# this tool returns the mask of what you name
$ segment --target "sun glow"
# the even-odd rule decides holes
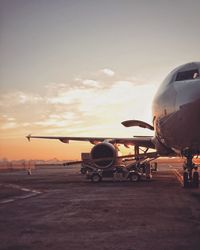
[[[1,157],[16,158],[52,158],[53,156],[63,159],[67,158],[74,159],[79,157],[82,150],[88,150],[92,147],[86,143],[78,143],[66,145],[53,141],[35,141],[30,144],[23,140],[26,135],[30,133],[41,135],[80,136],[92,136],[119,137],[129,137],[133,134],[144,134],[142,130],[124,128],[121,124],[122,121],[130,119],[140,119],[151,123],[151,102],[156,89],[156,84],[147,84],[137,85],[136,82],[111,78],[115,75],[114,71],[103,70],[107,74],[110,80],[105,83],[100,77],[94,81],[88,81],[82,80],[82,84],[76,81],[71,85],[62,83],[62,84],[51,84],[45,86],[46,91],[45,95],[35,94],[23,92],[13,92],[3,95],[1,99],[1,106],[5,113],[1,117],[0,123],[3,146],[0,151]],[[97,86],[96,82],[100,83]],[[70,154],[65,153],[70,151]]]

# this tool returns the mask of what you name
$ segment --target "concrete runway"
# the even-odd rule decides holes
[[[19,171],[7,173],[0,173],[0,250],[59,249],[80,250],[84,249],[99,250],[107,249],[112,250],[141,250],[146,249],[163,250],[188,249],[195,250],[200,249],[200,189],[182,189],[177,173],[181,172],[180,164],[169,164],[163,163],[158,166],[158,172],[154,174],[152,181],[148,182],[131,183],[127,181],[119,182],[106,181],[94,184],[87,180],[79,174],[79,166],[70,167],[44,168],[33,170],[31,177],[24,171]]]

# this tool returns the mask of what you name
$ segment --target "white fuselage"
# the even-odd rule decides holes
[[[156,132],[155,139],[156,148],[161,155],[171,151],[180,154],[186,149],[190,150],[192,154],[200,154],[200,79],[199,75],[200,69],[200,62],[196,63],[192,63],[181,66],[170,73],[163,83],[161,85],[157,93],[153,103],[153,124]]]

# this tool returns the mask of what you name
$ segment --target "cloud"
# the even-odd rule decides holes
[[[96,87],[96,88],[100,87],[100,83],[99,82],[94,80],[86,79],[85,81],[84,79],[82,83],[86,86],[89,87]]]
[[[22,91],[16,91],[14,92],[3,94],[0,96],[0,107],[12,106],[28,104],[34,104],[39,102],[43,100],[43,98],[38,94],[26,93]]]
[[[71,84],[73,83],[60,83],[53,82],[49,83],[44,86],[45,88],[45,96],[55,96],[60,93],[65,92],[76,87],[76,84],[75,83]]]
[[[135,86],[135,83],[131,81],[123,80],[119,80],[121,81],[116,81],[115,84],[115,88],[117,86],[122,88],[126,87],[127,89],[127,86],[132,87],[134,84]]]
[[[1,128],[2,130],[11,129],[13,129],[17,127],[17,123],[13,122],[8,122],[3,124],[2,123]]]
[[[112,77],[115,75],[115,72],[112,70],[108,68],[105,68],[100,71],[107,76]]]
[[[31,125],[31,123],[25,122],[20,124],[22,125],[20,126],[25,127],[30,127]]]
[[[75,89],[76,88],[83,89],[98,88],[102,87],[101,84],[101,82],[93,79],[89,79],[75,78],[74,81],[76,84],[73,85]]]
[[[69,83],[57,83],[53,82],[45,85],[42,96],[40,93],[27,93],[24,91],[17,91],[0,95],[0,103],[1,113],[5,117],[1,122],[0,127],[11,132],[11,128],[22,132],[23,135],[31,132],[35,134],[38,133],[68,135],[102,136],[106,135],[115,136],[124,136],[128,130],[124,129],[121,125],[121,121],[128,119],[140,119],[151,123],[151,102],[153,94],[155,91],[155,85],[151,84],[135,84],[139,81],[136,78],[126,77],[120,79],[118,74],[116,77],[105,77],[101,74],[80,78],[76,78]],[[115,72],[109,69],[101,70],[105,75],[114,76]]]
[[[16,119],[14,117],[10,117],[6,115],[1,115],[0,118],[0,128],[3,130],[16,128],[17,126]]]
[[[71,123],[76,120],[76,116],[75,113],[71,112],[64,112],[66,113],[56,114],[51,114],[45,119],[41,121],[34,122],[34,125],[37,125],[47,127],[67,127],[68,124]]]
[[[79,103],[80,98],[82,98],[82,95],[88,90],[83,89],[79,89],[75,88],[77,89],[70,90],[63,92],[59,92],[56,94],[52,96],[46,98],[47,103],[50,104],[66,104]]]
[[[47,120],[39,121],[34,123],[34,125],[37,125],[42,126],[47,128],[48,127],[65,127],[66,125],[66,121],[62,120],[64,121],[60,121],[56,119],[49,119]]]

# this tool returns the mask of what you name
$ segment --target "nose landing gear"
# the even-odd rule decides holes
[[[194,155],[186,153],[188,154],[185,154],[186,159],[186,163],[184,165],[183,182],[183,187],[186,188],[192,187],[194,188],[198,188],[199,186],[199,177],[198,168],[193,162],[193,156]]]
[[[199,186],[199,174],[196,170],[193,174],[193,186],[194,188],[198,188]]]

